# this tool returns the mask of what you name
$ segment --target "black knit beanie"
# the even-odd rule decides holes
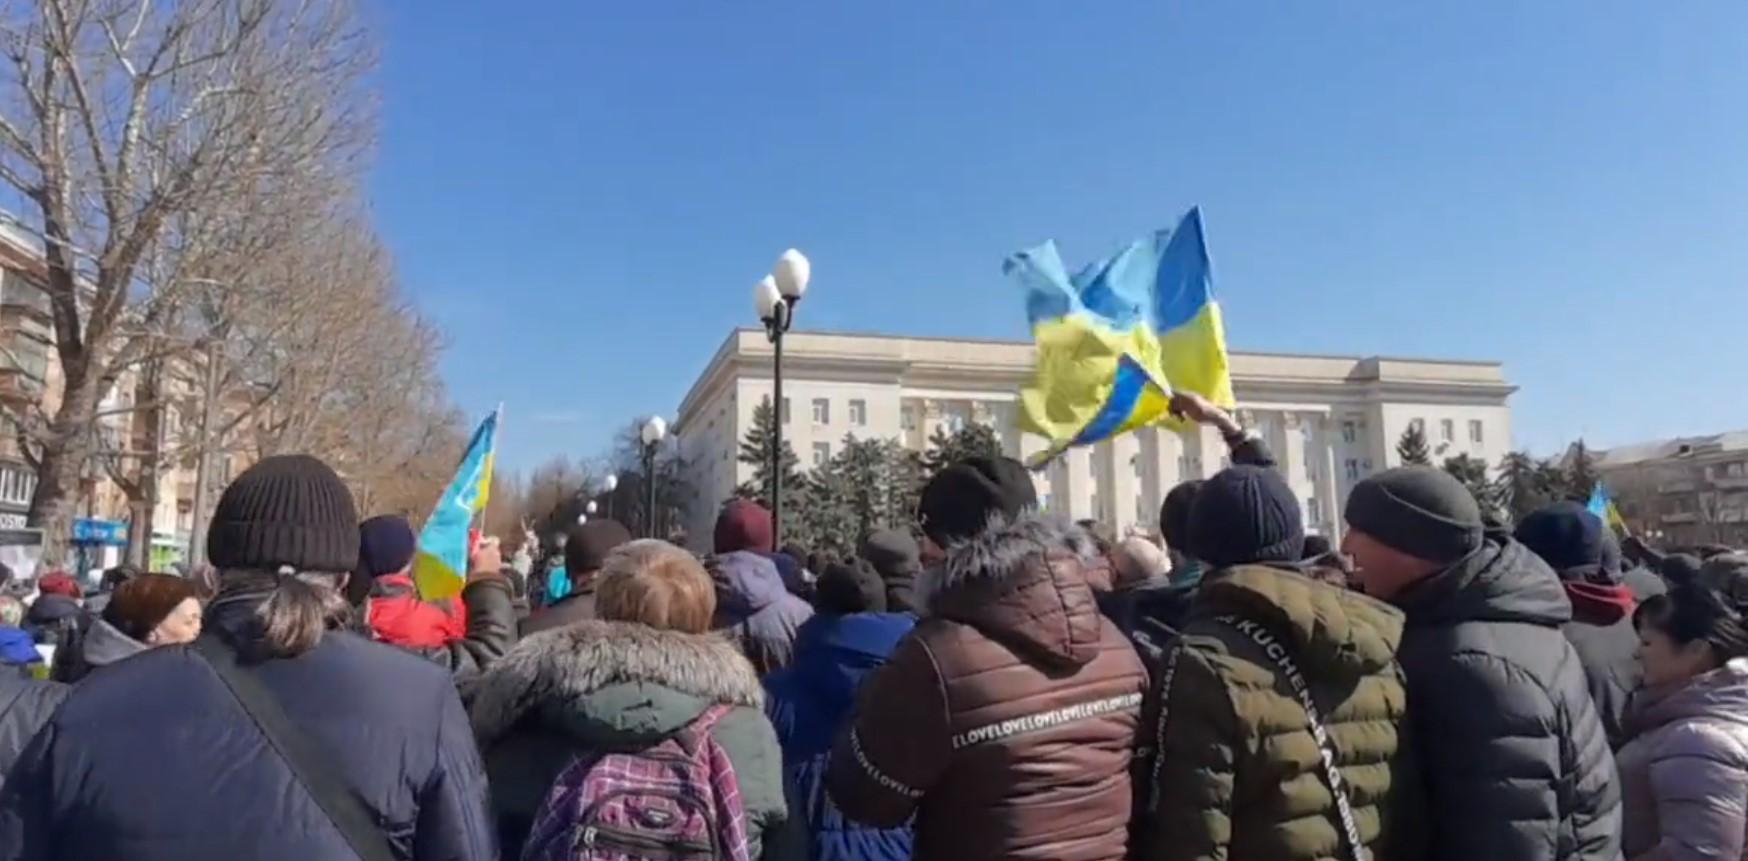
[[[819,612],[838,615],[864,612],[886,612],[887,602],[885,582],[873,565],[864,558],[831,564],[819,578],[816,589],[815,606]]]
[[[1392,548],[1419,559],[1437,563],[1450,563],[1462,558],[1482,546],[1484,530],[1480,508],[1473,496],[1456,478],[1441,470],[1421,465],[1389,469],[1359,483],[1350,494],[1344,515],[1349,526]]]
[[[1189,520],[1189,540],[1197,558],[1215,567],[1267,562],[1292,563],[1301,560],[1304,538],[1300,502],[1277,471],[1266,467],[1238,465],[1221,471],[1203,484],[1195,494]]]
[[[287,566],[301,572],[345,573],[353,571],[359,555],[359,525],[352,495],[342,480],[324,462],[304,454],[267,457],[241,474],[223,491],[213,515],[208,538],[208,559],[219,569],[275,570]]]
[[[987,458],[978,457],[965,460],[943,469],[923,488],[919,506],[919,518],[924,532],[939,545],[944,547],[976,537],[987,529],[992,517],[1012,518],[1025,510],[1036,507],[1036,494],[1030,475],[1022,464],[1007,457]]]
[[[1204,482],[1198,478],[1180,483],[1168,492],[1161,506],[1160,519],[1161,534],[1168,548],[1188,558],[1199,558],[1190,546],[1189,521],[1196,494]]]
[[[629,544],[633,539],[627,528],[615,520],[604,518],[597,518],[570,528],[564,548],[565,569],[575,585],[580,585],[580,581],[602,568],[609,554],[622,545]]]

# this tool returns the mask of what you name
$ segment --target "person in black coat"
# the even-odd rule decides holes
[[[0,792],[0,859],[128,859],[132,861],[197,861],[244,858],[278,861],[359,857],[354,840],[375,841],[385,854],[406,861],[497,858],[483,768],[451,676],[427,660],[343,631],[348,609],[341,590],[359,550],[351,492],[332,470],[313,457],[284,456],[265,459],[238,477],[220,497],[209,529],[208,554],[220,571],[221,591],[207,610],[206,637],[192,646],[164,646],[132,658],[85,679],[29,745]],[[311,759],[355,798],[377,830],[348,839],[205,656],[213,650],[228,650],[319,755]]]
[[[1579,502],[1558,502],[1528,515],[1519,522],[1513,537],[1547,563],[1559,578],[1573,609],[1573,619],[1561,628],[1583,664],[1591,695],[1613,749],[1625,742],[1622,721],[1629,698],[1640,685],[1642,670],[1638,659],[1639,637],[1631,619],[1638,602],[1632,589],[1621,580],[1620,557],[1609,528]]]
[[[571,585],[571,592],[551,605],[537,610],[520,624],[524,636],[581,621],[595,619],[595,597],[597,580],[603,564],[612,551],[631,542],[632,537],[626,527],[614,520],[602,517],[570,528],[564,546],[565,569]]]
[[[26,673],[9,669],[0,671],[0,779],[10,772],[28,743],[47,722],[71,689],[67,685],[33,678]]]
[[[1433,816],[1427,822],[1433,861],[1492,859],[1619,861],[1622,806],[1613,758],[1602,722],[1592,702],[1583,665],[1561,628],[1572,620],[1572,604],[1548,564],[1502,532],[1485,532],[1477,501],[1454,477],[1430,467],[1404,467],[1381,472],[1356,486],[1348,499],[1343,550],[1353,558],[1362,591],[1398,606],[1408,617],[1398,655],[1407,683],[1407,710]]]

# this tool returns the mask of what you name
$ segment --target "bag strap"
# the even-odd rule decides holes
[[[1340,821],[1342,836],[1354,861],[1368,861],[1369,855],[1362,841],[1345,783],[1336,764],[1336,753],[1308,683],[1290,654],[1288,646],[1260,624],[1232,616],[1221,616],[1216,620],[1233,628],[1256,644],[1281,670],[1305,712],[1310,729],[1319,749],[1321,765],[1334,799]]]
[[[210,666],[320,808],[329,818],[361,861],[399,861],[386,835],[365,803],[343,777],[334,770],[332,757],[290,719],[274,696],[249,669],[239,664],[235,652],[215,636],[209,634],[196,639],[190,651]]]

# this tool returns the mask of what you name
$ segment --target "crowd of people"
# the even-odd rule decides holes
[[[871,859],[1543,860],[1748,859],[1748,555],[1710,547],[1699,557],[1620,540],[1581,504],[1560,502],[1510,525],[1493,521],[1457,479],[1428,467],[1397,467],[1366,478],[1349,493],[1340,547],[1305,532],[1300,505],[1260,440],[1199,397],[1178,396],[1173,410],[1224,434],[1232,465],[1166,495],[1157,530],[1120,536],[1040,510],[1028,470],[1008,458],[975,458],[945,467],[924,486],[915,522],[861,537],[855,558],[828,559],[776,546],[769,512],[747,499],[723,507],[708,555],[632,535],[606,517],[573,528],[549,566],[481,540],[459,596],[429,601],[413,586],[414,531],[401,517],[359,518],[345,484],[320,460],[270,457],[236,478],[217,503],[208,546],[212,577],[112,571],[94,596],[63,574],[38,577],[31,603],[0,596],[0,861],[7,859]]]

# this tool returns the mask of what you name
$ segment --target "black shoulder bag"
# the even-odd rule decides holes
[[[399,861],[386,835],[367,806],[357,793],[332,766],[332,757],[294,723],[284,711],[275,696],[245,667],[238,663],[235,651],[210,633],[196,640],[190,650],[211,667],[321,810],[327,815],[361,861]]]

